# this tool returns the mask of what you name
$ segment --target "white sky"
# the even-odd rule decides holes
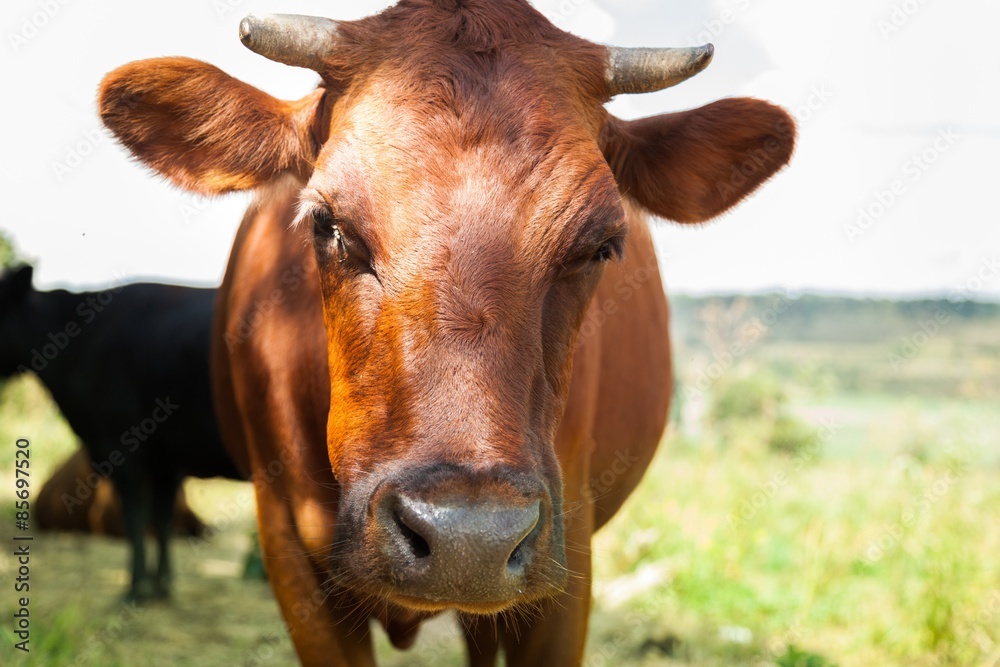
[[[536,4],[560,26],[593,40],[629,46],[668,46],[714,41],[717,57],[709,69],[691,82],[661,93],[620,98],[612,103],[614,113],[631,118],[697,106],[725,96],[752,95],[787,106],[801,120],[799,146],[791,166],[752,199],[719,221],[698,228],[659,223],[657,236],[669,288],[685,292],[778,289],[905,295],[948,292],[968,285],[970,297],[1000,299],[1000,270],[989,269],[1000,256],[1000,208],[996,202],[1000,147],[1000,4],[994,0],[843,0],[823,3],[800,0],[537,0]],[[237,23],[246,13],[297,12],[351,19],[386,7],[387,1],[174,0],[169,3],[139,3],[122,0],[5,0],[0,15],[0,83],[7,92],[0,119],[7,130],[0,170],[6,193],[0,229],[12,234],[19,249],[35,261],[39,286],[85,286],[144,276],[185,283],[218,283],[247,196],[204,202],[173,189],[134,164],[100,128],[94,101],[97,84],[105,72],[134,59],[166,55],[201,58],[275,95],[290,99],[304,95],[316,81],[313,74],[272,63],[246,50],[237,39]],[[859,208],[879,208],[878,194],[897,182],[897,197],[868,228],[850,238],[844,227],[857,222]],[[922,168],[912,159],[926,152],[933,163]],[[950,144],[935,138],[951,128]]]

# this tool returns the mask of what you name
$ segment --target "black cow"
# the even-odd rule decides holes
[[[213,412],[209,374],[210,333],[215,290],[153,284],[132,284],[99,292],[37,291],[32,288],[32,267],[25,266],[0,275],[0,378],[31,371],[38,375],[89,452],[95,474],[82,481],[80,496],[102,476],[109,476],[122,498],[126,534],[132,546],[132,577],[129,598],[162,597],[169,595],[171,569],[168,546],[177,492],[184,476],[242,478],[222,447]],[[143,537],[150,523],[157,538],[159,554],[155,576],[147,572]]]

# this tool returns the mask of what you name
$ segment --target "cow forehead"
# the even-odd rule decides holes
[[[592,218],[611,225],[621,216],[621,202],[616,185],[588,119],[582,119],[536,86],[521,84],[521,100],[509,98],[509,82],[497,81],[497,94],[463,100],[436,98],[425,90],[422,98],[402,93],[409,87],[388,75],[365,86],[338,103],[331,120],[330,139],[321,151],[311,186],[341,207],[346,216],[367,223],[371,242],[385,250],[419,247],[431,236],[443,241],[462,236],[525,249],[533,256],[554,254]]]

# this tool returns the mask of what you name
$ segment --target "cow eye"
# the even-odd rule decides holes
[[[624,249],[624,236],[616,236],[607,240],[594,249],[589,250],[576,256],[576,258],[562,264],[558,268],[558,274],[561,279],[568,278],[589,270],[594,270],[600,265],[622,257]]]
[[[362,271],[374,273],[372,257],[364,243],[350,234],[345,234],[342,223],[328,209],[316,209],[312,214],[314,225],[314,234],[317,241],[325,246],[326,251],[331,258],[342,264],[352,264]]]
[[[337,226],[334,218],[332,212],[324,208],[317,208],[312,213],[314,224],[314,231],[317,236],[327,237],[332,235]]]
[[[314,224],[314,233],[318,240],[328,244],[334,252],[337,259],[342,262],[347,259],[348,249],[340,226],[330,211],[326,209],[317,209],[312,213]]]
[[[615,237],[606,241],[598,248],[593,256],[591,261],[598,263],[604,263],[621,257],[623,252],[623,239],[620,237]]]
[[[343,235],[339,226],[333,226],[331,236],[334,247],[341,261],[346,261],[347,257],[347,250]]]

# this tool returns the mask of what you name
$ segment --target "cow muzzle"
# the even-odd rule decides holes
[[[409,607],[433,611],[451,607],[474,613],[493,613],[528,599],[540,597],[562,587],[563,568],[553,569],[564,557],[560,530],[554,532],[552,507],[547,494],[540,490],[499,493],[481,485],[477,492],[456,493],[445,484],[421,491],[390,483],[381,485],[371,499],[366,530],[369,553],[382,562],[369,564],[381,573],[382,584],[397,601]]]

